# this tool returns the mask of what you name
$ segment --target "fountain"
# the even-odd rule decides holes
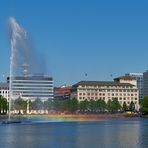
[[[42,95],[43,101],[48,95],[48,100],[51,95],[49,90],[53,89],[52,85],[51,85],[53,82],[51,77],[42,75],[39,73],[45,73],[45,64],[41,61],[43,61],[40,55],[40,60],[38,60],[36,53],[33,49],[30,43],[29,37],[25,29],[20,26],[13,17],[10,17],[8,23],[9,21],[10,37],[11,48],[10,63],[9,86],[9,115],[8,120],[3,123],[19,123],[23,120],[15,120],[15,121],[11,118],[12,116],[12,101],[19,98],[19,97],[23,99],[27,102],[28,102],[32,99],[38,100],[40,94],[41,97]],[[29,99],[29,95],[31,96],[33,93],[34,97],[34,98],[30,97]],[[27,86],[28,90],[24,90],[24,86],[25,87]],[[41,84],[44,80],[45,84]],[[47,86],[47,81],[49,84],[48,88]],[[28,111],[29,109],[28,104],[27,107]],[[31,88],[30,85],[34,85]],[[17,90],[15,90],[16,88],[17,86]],[[29,85],[29,89],[28,86],[26,85]]]

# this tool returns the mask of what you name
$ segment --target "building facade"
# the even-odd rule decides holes
[[[59,99],[66,99],[70,98],[71,90],[71,86],[63,86],[61,87],[55,87],[54,90],[54,98]]]
[[[28,99],[32,101],[37,98],[42,99],[40,100],[44,101],[48,99],[53,99],[53,79],[50,77],[42,75],[36,75],[32,76],[26,76],[28,77],[21,76],[13,77],[12,80],[12,99],[16,99],[20,97],[25,100],[29,100]],[[8,80],[9,82],[9,77]]]
[[[9,84],[4,82],[0,83],[0,95],[7,99],[8,102],[9,100]]]
[[[144,96],[148,96],[148,71],[147,71],[143,73],[143,90]]]
[[[103,99],[107,104],[108,100],[112,100],[113,98],[117,98],[120,104],[121,104],[122,106],[125,101],[127,105],[130,105],[131,101],[138,105],[139,103],[138,98],[139,94],[136,85],[130,84],[134,82],[133,78],[131,81],[131,83],[127,83],[127,81],[124,81],[126,83],[123,83],[123,80],[124,79],[118,78],[113,81],[81,81],[74,85],[73,84],[72,91],[72,96],[77,98],[78,102],[79,101],[89,100],[87,101],[94,100]],[[118,82],[121,81],[122,81],[122,83]],[[128,81],[130,81],[129,79]]]
[[[124,75],[126,76],[130,76],[136,79],[137,83],[137,86],[139,90],[139,99],[142,99],[144,97],[143,86],[143,74],[141,73],[128,73]]]

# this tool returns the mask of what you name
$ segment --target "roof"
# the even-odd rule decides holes
[[[5,87],[9,87],[9,83],[4,82],[0,82],[0,88]]]
[[[137,79],[133,77],[128,75],[123,76],[119,77],[118,77],[113,80],[121,80],[119,79],[128,80],[135,80]]]
[[[93,85],[94,86],[135,86],[129,83],[122,83],[111,81],[81,81],[72,86],[84,85],[91,86]]]

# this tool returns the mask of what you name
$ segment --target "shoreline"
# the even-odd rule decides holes
[[[24,115],[24,117],[33,118],[45,119],[58,120],[60,119],[66,121],[98,121],[113,120],[113,119],[116,120],[126,118],[125,116],[118,114],[48,114],[46,115]]]
[[[12,119],[16,119],[20,118],[20,119],[22,118],[35,119],[39,118],[37,119],[53,120],[57,120],[70,121],[97,121],[114,120],[118,120],[122,119],[131,118],[139,117],[139,116],[123,114],[124,113],[118,114],[64,114],[60,113],[62,114],[30,114],[16,115],[12,115]],[[4,120],[8,119],[8,115],[0,115],[0,119],[3,120]],[[147,116],[142,116],[142,118],[147,118]]]

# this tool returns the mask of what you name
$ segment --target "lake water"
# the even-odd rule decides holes
[[[15,124],[6,125],[2,124],[0,126],[0,148],[148,148],[148,119],[136,118],[131,119],[117,120],[108,121],[76,122],[57,122],[37,123]]]

